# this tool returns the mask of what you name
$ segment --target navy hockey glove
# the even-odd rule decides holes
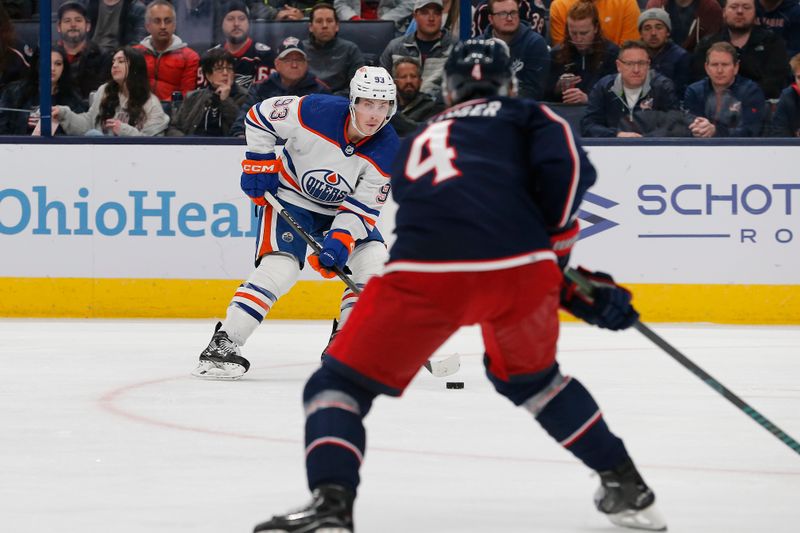
[[[274,195],[277,193],[279,181],[279,173],[282,168],[282,164],[281,160],[275,158],[275,154],[260,154],[252,152],[246,152],[246,158],[242,162],[241,187],[244,192],[255,203],[262,206],[266,205],[266,201],[263,197],[267,191]]]
[[[566,227],[554,232],[550,234],[550,244],[557,257],[558,263],[562,270],[567,266],[573,245],[578,241],[580,234],[580,228],[577,218]]]
[[[578,318],[598,327],[613,330],[621,330],[626,329],[633,325],[640,316],[631,303],[632,295],[628,290],[615,283],[611,275],[601,272],[592,272],[578,266],[577,271],[592,284],[592,295],[587,295],[575,282],[565,278],[561,293],[561,303],[562,307]]]
[[[355,246],[355,242],[348,230],[334,229],[328,232],[324,238],[322,248],[319,253],[309,256],[308,260],[313,269],[317,271],[325,278],[331,278],[337,275],[332,270],[336,268],[343,269],[351,252],[352,252]]]

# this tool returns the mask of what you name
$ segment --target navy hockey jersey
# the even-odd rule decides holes
[[[397,271],[443,272],[493,270],[512,267],[540,260],[556,260],[550,245],[550,234],[568,226],[574,218],[584,193],[595,182],[596,173],[567,122],[545,106],[531,100],[494,97],[465,102],[451,108],[433,118],[426,127],[402,143],[391,180],[393,196],[399,206],[396,218],[396,240],[391,250],[386,272]]]
[[[268,78],[274,67],[275,53],[268,45],[254,41],[249,37],[247,43],[236,53],[232,53],[234,61],[235,83],[246,90],[254,83],[258,83]],[[215,46],[213,49],[218,49],[223,48],[228,51],[227,43]]]

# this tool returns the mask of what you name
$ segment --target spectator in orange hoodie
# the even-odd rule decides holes
[[[638,30],[638,18],[640,14],[640,10],[636,0],[593,0],[599,13],[603,36],[618,46],[629,40],[636,40],[640,38]],[[554,0],[550,6],[550,29],[552,45],[562,44],[567,36],[566,31],[566,22],[568,10],[579,0]]]

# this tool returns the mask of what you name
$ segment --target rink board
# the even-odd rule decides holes
[[[236,286],[251,271],[256,225],[251,206],[237,187],[241,146],[141,145],[76,145],[0,144],[0,251],[0,317],[221,317]],[[655,321],[697,321],[731,323],[800,323],[800,187],[800,147],[783,146],[592,146],[588,148],[600,178],[581,208],[583,237],[576,249],[573,262],[608,271],[633,288],[644,319]],[[306,268],[297,286],[269,313],[271,318],[330,318],[336,314],[343,285],[335,281],[322,281]],[[390,243],[395,205],[388,204],[379,225]]]

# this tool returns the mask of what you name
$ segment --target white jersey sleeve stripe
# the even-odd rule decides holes
[[[566,200],[558,225],[558,227],[566,227],[570,220],[572,215],[572,209],[575,199],[578,187],[581,172],[580,159],[572,130],[568,122],[564,119],[550,110],[546,105],[540,106],[546,116],[555,122],[559,123],[563,130],[566,140],[572,163],[572,170],[568,194]]]

